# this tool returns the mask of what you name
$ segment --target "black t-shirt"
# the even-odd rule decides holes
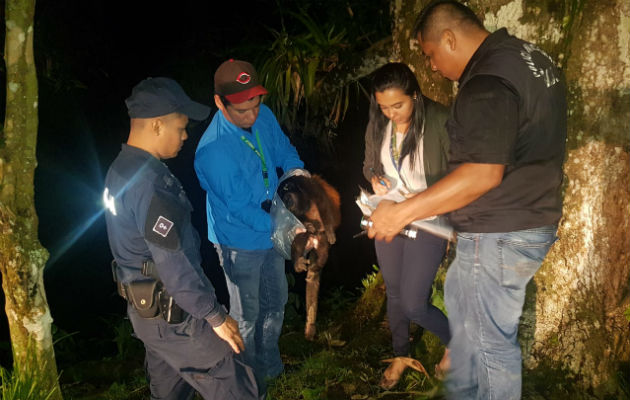
[[[563,84],[558,81],[545,80],[532,72],[532,65],[555,69],[547,56],[534,46],[510,36],[503,29],[489,36],[471,60],[462,77],[461,86],[447,123],[451,146],[449,170],[453,170],[463,163],[498,164],[506,166],[501,184],[466,206],[450,213],[449,218],[458,232],[506,232],[556,224],[561,216],[561,197],[559,191],[562,179],[562,165],[566,132],[566,107]]]
[[[515,162],[512,152],[518,133],[518,97],[500,77],[486,75],[479,75],[470,80],[458,95],[458,100],[454,105],[452,117],[448,124],[451,143],[451,164],[472,163],[481,163],[509,165]]]

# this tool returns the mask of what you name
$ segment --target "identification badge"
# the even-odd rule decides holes
[[[152,230],[163,237],[167,237],[167,236],[174,224],[173,222],[162,216],[159,216]]]

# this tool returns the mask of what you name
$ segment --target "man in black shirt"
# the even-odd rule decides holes
[[[449,174],[427,190],[402,203],[382,202],[372,216],[373,224],[369,236],[390,241],[408,222],[447,212],[458,234],[457,255],[448,272],[445,285],[445,298],[452,338],[449,344],[451,364],[447,379],[448,396],[454,399],[519,399],[521,391],[521,356],[517,335],[527,283],[538,269],[553,242],[563,206],[560,191],[566,134],[566,96],[559,72],[549,57],[536,46],[509,35],[505,29],[489,33],[470,9],[454,1],[437,1],[428,6],[419,16],[416,31],[423,52],[429,59],[433,70],[459,83],[459,91],[446,125],[451,142]]]

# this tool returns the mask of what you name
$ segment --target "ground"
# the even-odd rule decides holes
[[[444,349],[435,335],[417,328],[412,329],[414,343],[412,355],[422,363],[430,374],[429,378],[415,371],[407,371],[397,386],[388,392],[377,386],[386,365],[382,360],[391,356],[390,336],[385,315],[385,289],[380,274],[374,272],[363,280],[362,287],[353,292],[337,288],[324,294],[321,300],[318,321],[318,337],[312,342],[305,340],[303,334],[304,313],[298,301],[290,302],[287,307],[286,320],[280,346],[286,372],[269,385],[269,400],[289,400],[440,399],[444,396],[443,384],[434,377],[434,366],[440,359]],[[57,342],[57,348],[64,398],[68,400],[131,400],[148,398],[148,391],[142,368],[143,349],[140,342],[132,337],[127,320],[109,322],[114,329],[113,336],[106,345],[115,349],[116,355],[98,360],[81,361],[82,348],[99,345],[95,343],[79,343],[70,336]],[[524,371],[523,399],[571,399],[575,400],[599,398],[576,388],[575,379],[569,379],[563,373],[549,366],[540,366],[535,371]],[[433,301],[437,306],[442,307],[441,290],[446,268],[441,267],[436,280]],[[614,399],[630,398],[630,388],[621,371],[628,366],[620,368],[620,386]]]

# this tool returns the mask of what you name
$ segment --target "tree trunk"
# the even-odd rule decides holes
[[[536,308],[536,328],[533,344],[526,365],[531,367],[546,359],[560,362],[571,371],[583,377],[583,382],[603,393],[620,361],[628,361],[630,353],[630,327],[623,314],[629,303],[628,292],[630,272],[628,251],[630,240],[627,234],[630,216],[629,186],[630,76],[629,44],[630,36],[630,6],[626,0],[584,1],[567,47],[569,54],[566,65],[566,73],[569,84],[569,130],[568,153],[564,168],[567,179],[562,222],[559,229],[560,240],[553,249],[535,280],[537,295]]]
[[[44,292],[43,271],[48,254],[39,242],[37,235],[38,221],[34,205],[34,172],[36,165],[36,146],[38,115],[37,81],[33,53],[33,21],[35,5],[35,0],[6,0],[6,29],[5,50],[4,54],[7,78],[6,114],[3,133],[0,137],[0,270],[2,274],[2,284],[6,300],[5,308],[8,319],[15,367],[14,373],[32,377],[37,386],[34,396],[54,392],[50,399],[61,399],[51,335],[51,317]]]
[[[629,156],[630,144],[630,6],[626,0],[570,0],[563,1],[525,0],[472,0],[467,3],[480,17],[490,32],[505,26],[510,33],[539,45],[561,65],[567,77],[569,112],[564,208],[558,234],[559,240],[553,247],[529,288],[520,334],[526,368],[535,368],[543,362],[566,369],[586,387],[594,389],[596,394],[604,394],[613,381],[620,362],[628,362],[630,354],[630,326],[623,314],[629,305],[629,246],[628,230],[630,214]],[[450,103],[457,87],[430,70],[412,34],[415,18],[428,0],[394,0],[391,5],[394,22],[394,56],[414,68],[425,94],[445,104]]]

